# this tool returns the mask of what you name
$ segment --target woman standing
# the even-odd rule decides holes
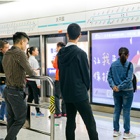
[[[63,99],[62,97],[61,107],[61,111],[60,108],[60,104],[61,92],[60,85],[59,76],[58,61],[58,56],[56,55],[55,59],[52,61],[53,66],[56,70],[55,81],[54,85],[55,83],[55,95],[54,93],[55,99],[55,112],[54,117],[56,118],[60,118],[61,116],[65,117],[67,116],[66,111],[66,107]],[[56,48],[57,53],[58,53],[61,48],[65,47],[65,44],[62,42],[58,42]],[[61,112],[62,110],[62,114]]]
[[[113,123],[114,131],[113,136],[116,137],[122,134],[121,133],[119,130],[119,120],[121,112],[122,108],[123,109],[124,133],[123,138],[130,139],[135,137],[136,136],[131,133],[130,132],[130,112],[133,99],[133,87],[132,83],[133,73],[133,67],[132,63],[130,67],[128,70],[129,63],[127,60],[129,55],[129,51],[127,48],[123,47],[122,46],[119,50],[119,58],[114,62],[112,64],[110,68],[108,76],[108,80],[109,84],[113,91],[114,103],[114,112]]]
[[[27,85],[29,93],[28,97],[27,102],[31,102],[30,103],[34,100],[35,104],[39,104],[40,88],[40,80],[31,79],[27,79]],[[31,47],[27,49],[27,55],[29,59],[29,62],[31,66],[34,70],[38,70],[39,68],[39,64],[35,57],[36,56],[38,56],[38,48],[34,47]],[[43,116],[45,115],[40,112],[40,108],[36,107],[36,116]],[[27,114],[27,120],[29,119],[30,111],[29,107],[28,105]]]

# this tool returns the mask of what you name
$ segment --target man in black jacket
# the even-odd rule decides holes
[[[7,41],[1,40],[0,41],[0,73],[4,73],[3,69],[2,64],[3,55],[7,52],[5,51],[8,51],[9,47],[9,43]],[[6,108],[5,105],[5,101],[2,101],[1,105],[0,114],[0,120],[2,120],[3,122],[5,113]],[[2,95],[3,98],[3,92],[6,85],[5,84],[5,78],[4,77],[0,77],[0,91]]]
[[[61,90],[64,101],[66,105],[67,114],[66,133],[66,139],[69,140],[75,140],[75,134],[76,124],[75,120],[77,112],[77,110],[80,114],[86,126],[90,140],[98,140],[98,134],[96,130],[96,125],[89,102],[88,96],[88,92],[90,85],[89,68],[87,56],[85,52],[79,48],[78,49],[77,43],[81,35],[81,29],[79,25],[77,24],[73,23],[68,26],[67,31],[67,36],[69,40],[69,41],[66,46],[66,47],[61,49],[58,54],[58,63],[60,80]]]

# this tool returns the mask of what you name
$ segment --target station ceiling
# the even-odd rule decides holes
[[[0,0],[0,4],[4,4],[16,1],[18,0]]]

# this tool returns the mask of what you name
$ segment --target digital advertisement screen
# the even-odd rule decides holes
[[[108,83],[107,78],[109,70],[110,67],[112,62],[114,62],[118,57],[119,59],[118,52],[119,48],[121,47],[125,47],[129,49],[129,56],[128,61],[132,61],[134,68],[134,72],[136,76],[138,81],[138,85],[137,90],[134,94],[134,97],[132,107],[135,108],[140,109],[140,29],[136,29],[134,30],[109,31],[97,32],[93,32],[92,31],[91,36],[92,62],[92,88],[91,99],[92,103],[96,103],[110,105],[114,105],[113,96],[113,92]]]
[[[56,69],[54,69],[52,63],[52,59],[53,61],[57,53],[56,50],[57,43],[50,43],[48,44],[47,45],[47,75],[54,78],[55,77]]]

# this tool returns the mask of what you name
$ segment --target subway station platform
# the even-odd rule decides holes
[[[118,137],[113,137],[113,126],[112,121],[113,115],[111,114],[99,112],[93,112],[96,122],[98,134],[99,134],[99,140],[122,140],[123,138],[123,123],[122,116],[120,120],[120,125],[121,129],[120,130],[122,133],[122,135]],[[31,116],[31,128],[33,128],[47,132],[50,132],[50,119],[48,118],[49,114],[49,111],[44,109],[41,109],[42,113],[44,113],[44,117],[41,117]],[[35,132],[32,131],[24,128],[22,128],[19,133],[17,138],[19,139],[17,140],[50,140],[50,137],[46,135]],[[59,118],[55,119],[55,140],[66,140],[65,136],[65,132],[66,118],[64,117]],[[79,140],[89,140],[87,132],[84,124],[79,114],[77,114],[76,123],[77,121],[77,127],[75,132],[76,138],[74,139]],[[131,132],[136,135],[136,138],[130,140],[140,140],[140,118],[132,118],[131,116]],[[0,126],[0,138],[4,138],[6,134],[6,126]],[[35,111],[33,107],[32,107],[31,111],[34,113],[35,113]]]

